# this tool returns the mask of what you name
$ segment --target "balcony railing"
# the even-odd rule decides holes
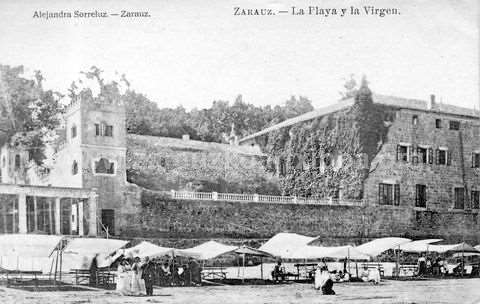
[[[273,203],[284,204],[315,205],[330,205],[353,206],[361,206],[365,205],[365,200],[336,199],[330,198],[309,198],[290,196],[280,196],[268,195],[250,194],[228,193],[206,192],[191,192],[170,190],[170,191],[163,192],[168,195],[173,199],[182,200],[197,200],[214,201],[237,202]]]

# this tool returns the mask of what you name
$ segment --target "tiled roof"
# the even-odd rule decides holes
[[[354,102],[353,98],[348,98],[350,99],[343,100],[331,105],[317,109],[295,117],[286,120],[282,122],[240,139],[239,141],[240,143],[248,140],[279,129],[299,123],[305,121],[311,120],[315,118],[336,112],[340,110],[351,106]]]
[[[425,111],[429,111],[446,114],[464,116],[474,118],[480,117],[480,112],[476,110],[452,105],[435,102],[430,110],[428,107],[428,102],[424,100],[411,99],[400,97],[376,94],[372,94],[372,98],[374,103],[385,105],[398,108],[411,109]],[[353,97],[328,106],[320,108],[287,120],[240,139],[239,142],[241,143],[276,130],[302,122],[333,113],[350,106],[354,103]]]

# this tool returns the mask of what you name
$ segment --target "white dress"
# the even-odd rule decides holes
[[[116,287],[116,291],[120,293],[121,295],[125,295],[129,294],[129,290],[130,284],[129,275],[127,271],[127,268],[123,265],[119,265],[117,269]]]
[[[133,265],[131,273],[131,286],[130,291],[132,295],[146,295],[146,291],[144,279],[143,281],[142,276],[141,264],[137,263]]]

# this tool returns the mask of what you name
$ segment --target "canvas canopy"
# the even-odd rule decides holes
[[[47,273],[50,268],[52,260],[52,253],[62,240],[63,236],[49,235],[27,234],[4,234],[0,236],[0,268],[7,270],[32,271],[40,271]]]
[[[199,254],[199,259],[204,260],[212,259],[219,256],[233,251],[239,248],[236,246],[231,246],[222,244],[215,241],[209,241],[194,247],[188,249],[182,250],[184,254],[185,253],[190,253]]]
[[[347,258],[355,260],[369,260],[370,256],[359,251],[352,246],[348,245],[346,246],[328,247],[306,245],[299,248],[287,257],[291,259],[303,259],[312,260],[326,258],[340,259]]]
[[[404,251],[405,252],[424,252],[429,251],[428,249],[431,245],[432,243],[436,243],[442,241],[442,239],[423,239],[425,240],[420,240],[414,241],[400,245],[400,250]]]
[[[162,247],[146,241],[142,241],[142,242],[130,248],[123,250],[123,256],[132,258],[137,257],[144,258],[147,256],[151,257],[153,256],[172,255],[173,249],[174,248]]]
[[[152,258],[164,256],[166,255],[171,256],[192,257],[196,258],[200,258],[200,254],[196,252],[184,250],[185,249],[178,249],[166,247],[162,247],[146,241],[144,241],[133,247],[123,250],[123,256],[132,258],[136,257],[143,258],[148,257]]]
[[[273,255],[267,252],[257,249],[246,246],[242,246],[235,250],[235,253],[262,257],[274,257]]]
[[[480,245],[476,245],[475,247],[474,245],[474,248],[480,251]]]
[[[269,253],[275,256],[286,258],[290,255],[300,247],[305,246],[310,243],[317,239],[319,237],[310,237],[293,233],[278,233],[270,239],[258,249]]]
[[[478,250],[466,243],[457,243],[459,244],[441,245],[431,245],[428,247],[428,251],[431,252],[443,253],[448,252],[477,252]]]
[[[400,245],[411,242],[411,240],[406,238],[392,237],[382,238],[376,239],[358,246],[354,248],[363,253],[373,257],[377,256],[387,250],[396,248]]]
[[[67,271],[73,269],[89,269],[93,259],[98,253],[97,260],[98,267],[109,267],[118,255],[113,255],[113,253],[117,251],[127,243],[127,241],[113,239],[97,238],[74,238],[68,242],[67,246],[63,249],[62,266],[62,271]]]

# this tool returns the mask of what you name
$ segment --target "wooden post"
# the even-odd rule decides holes
[[[49,228],[49,234],[54,234],[53,223],[52,210],[52,198],[48,198],[48,210]]]
[[[260,264],[261,268],[261,270],[260,268],[261,272],[261,280],[263,280],[263,257],[260,257],[261,261],[261,266]]]
[[[36,196],[33,196],[33,200],[34,214],[34,226],[33,231],[37,231],[38,229],[38,213],[37,204],[37,200]]]
[[[22,193],[21,192],[18,196],[18,214],[19,218],[18,225],[18,232],[22,234],[26,234],[28,230],[27,231],[27,226],[26,205],[26,194]],[[13,223],[12,232],[15,233],[15,213],[13,212],[15,208],[15,204],[13,204],[12,213],[12,221]]]
[[[55,200],[55,212],[54,216],[55,220],[55,234],[60,235],[61,233],[61,218],[60,220],[61,214],[61,207],[60,205],[61,201],[59,197],[56,197]]]

